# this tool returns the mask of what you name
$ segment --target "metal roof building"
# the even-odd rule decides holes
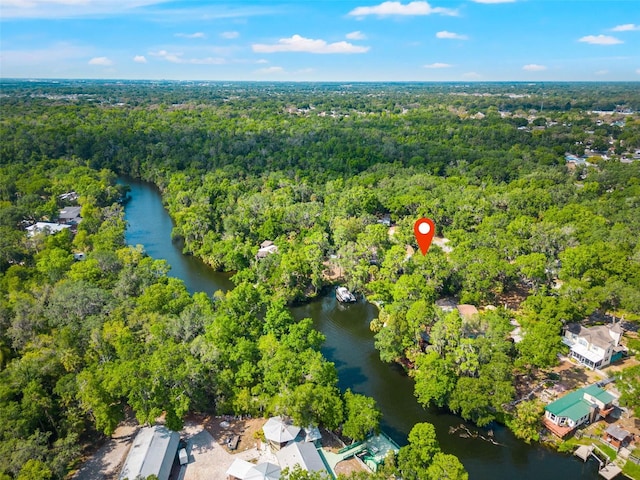
[[[311,472],[327,472],[325,465],[316,448],[312,443],[294,442],[276,452],[276,456],[281,467],[293,469],[298,465],[304,470]]]
[[[156,475],[159,480],[168,480],[175,459],[180,437],[178,433],[170,430],[160,424],[152,427],[142,427],[136,436],[127,457],[119,478],[121,480],[133,480],[139,478],[146,478],[151,475]]]

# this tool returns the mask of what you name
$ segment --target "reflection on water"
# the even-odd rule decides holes
[[[121,181],[131,186],[130,198],[125,207],[125,219],[129,225],[126,234],[126,242],[130,245],[143,245],[147,253],[154,258],[166,260],[171,267],[169,275],[183,280],[191,293],[200,292],[205,292],[210,295],[219,290],[226,291],[233,288],[233,284],[229,279],[229,275],[214,271],[197,258],[182,254],[181,246],[176,242],[171,242],[171,233],[174,225],[162,204],[158,190],[152,184],[125,178]]]

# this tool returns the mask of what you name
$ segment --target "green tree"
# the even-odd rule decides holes
[[[439,452],[434,455],[432,462],[426,470],[426,478],[430,480],[468,480],[469,476],[463,465],[456,456]]]
[[[431,406],[443,407],[448,403],[449,397],[456,385],[456,378],[455,373],[446,360],[441,357],[437,352],[431,351],[417,357],[415,369],[410,372],[415,381],[415,394],[419,402],[426,407]]]
[[[635,366],[624,369],[616,375],[617,378],[616,387],[620,390],[621,394],[620,400],[621,404],[633,410],[636,416],[640,416],[640,395],[637,394],[640,392],[640,365]]]
[[[283,407],[293,420],[295,424],[308,426],[311,425],[323,425],[331,429],[335,429],[342,423],[344,416],[343,412],[344,406],[337,387],[329,386],[317,385],[313,383],[304,383],[296,388],[290,395],[284,395],[282,399]]]
[[[563,344],[560,334],[561,322],[550,319],[547,321],[538,321],[523,327],[524,335],[522,341],[516,345],[519,354],[516,364],[543,368],[556,365],[558,361],[557,355],[565,351],[567,347]]]
[[[343,433],[355,441],[363,440],[372,432],[377,432],[379,429],[379,423],[382,417],[380,410],[377,407],[374,399],[363,395],[353,393],[348,388],[344,395],[346,415],[346,420],[343,426]]]
[[[539,440],[539,434],[541,427],[541,419],[544,412],[544,406],[538,399],[519,402],[516,407],[515,413],[511,419],[506,422],[509,428],[513,431],[514,435],[528,443]]]
[[[52,479],[53,473],[45,463],[39,460],[33,459],[29,459],[24,465],[21,469],[17,477],[17,480],[47,480]]]
[[[425,422],[414,425],[408,436],[408,444],[400,449],[398,456],[398,465],[399,469],[402,473],[403,478],[410,480],[425,480],[429,478],[426,472],[429,466],[432,462],[436,454],[440,453],[440,448],[436,436],[434,425]]]
[[[52,284],[62,278],[74,262],[73,255],[67,251],[57,247],[48,248],[41,252],[37,261],[37,268]]]

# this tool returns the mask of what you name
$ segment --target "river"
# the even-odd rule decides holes
[[[308,304],[292,308],[292,313],[296,319],[312,317],[315,327],[328,338],[322,350],[325,357],[334,362],[338,370],[340,387],[374,397],[383,414],[383,429],[401,445],[406,443],[406,437],[414,424],[427,421],[435,425],[442,451],[456,455],[464,465],[472,479],[510,480],[515,479],[547,480],[598,479],[597,467],[594,461],[583,463],[574,457],[563,455],[538,445],[528,445],[518,440],[504,427],[497,425],[492,428],[493,438],[497,445],[479,438],[465,438],[449,433],[451,427],[463,425],[488,439],[488,432],[463,423],[457,416],[423,408],[414,400],[412,380],[397,366],[382,363],[374,346],[373,336],[369,329],[369,322],[378,314],[375,306],[362,302],[346,306],[337,303],[333,295],[328,294]],[[131,187],[130,198],[125,207],[125,218],[128,223],[126,242],[131,245],[142,244],[149,255],[158,259],[165,259],[171,267],[169,275],[182,279],[191,293],[202,291],[210,295],[220,289],[226,291],[233,287],[228,275],[213,271],[196,258],[182,254],[179,246],[171,241],[172,221],[162,204],[159,191],[151,184],[126,178],[120,180]]]

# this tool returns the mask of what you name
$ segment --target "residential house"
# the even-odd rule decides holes
[[[567,163],[572,163],[578,165],[578,164],[583,165],[587,164],[586,163],[585,159],[570,153],[566,153],[565,155],[565,159]]]
[[[177,452],[180,438],[178,433],[170,430],[161,424],[155,426],[141,428],[135,438],[120,474],[119,480],[145,478],[154,475],[160,480],[168,480]]]
[[[262,242],[258,251],[255,257],[257,259],[261,259],[266,257],[271,254],[278,253],[278,247],[271,241],[267,240]]]
[[[613,409],[613,402],[615,397],[608,392],[595,385],[591,385],[572,392],[549,404],[545,408],[545,415],[543,419],[543,424],[554,434],[561,438],[565,436],[581,425],[596,421],[602,417],[606,417]]]
[[[291,472],[297,465],[303,470],[311,472],[315,472],[328,473],[324,463],[316,447],[313,443],[299,442],[293,442],[275,453],[282,470],[288,467]]]
[[[74,191],[70,191],[72,192],[67,192],[60,195],[58,197],[60,200],[65,201],[74,202],[78,200],[78,194]]]
[[[45,222],[38,222],[26,228],[29,236],[32,237],[37,235],[41,233],[50,234],[54,234],[67,229],[71,228],[71,226],[62,224]]]
[[[618,322],[608,325],[603,325],[591,327],[584,327],[579,324],[569,324],[566,328],[563,339],[563,342],[571,348],[570,356],[589,368],[594,369],[602,368],[619,359],[622,355],[625,349],[619,344],[623,334],[623,330]]]
[[[64,208],[59,211],[58,222],[62,224],[67,224],[74,225],[79,223],[82,219],[80,214],[81,210],[81,206],[70,206]]]

